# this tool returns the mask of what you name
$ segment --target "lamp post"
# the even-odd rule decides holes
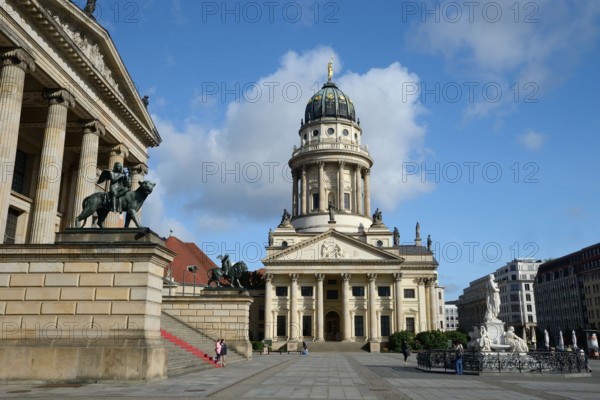
[[[195,281],[197,269],[198,269],[196,265],[191,265],[187,267],[187,270],[193,274],[193,282],[194,286],[193,291],[193,296],[195,296],[196,283]]]

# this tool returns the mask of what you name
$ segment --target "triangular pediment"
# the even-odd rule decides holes
[[[349,263],[362,262],[370,262],[375,263],[384,262],[404,262],[403,258],[379,248],[373,246],[343,233],[333,230],[332,230],[313,236],[270,256],[262,261],[266,263],[297,262],[316,261],[326,263],[345,262]]]
[[[90,94],[105,97],[106,103],[114,103],[128,121],[137,128],[140,139],[150,147],[157,146],[161,141],[155,126],[108,32],[97,22],[91,17],[87,15],[74,3],[70,1],[49,0],[42,2],[33,0],[26,10],[42,18],[34,18],[32,22],[39,24],[45,31],[51,31],[47,37],[54,42],[66,58],[71,60],[71,65],[81,70],[83,76],[89,77],[91,86],[97,89],[97,93]]]

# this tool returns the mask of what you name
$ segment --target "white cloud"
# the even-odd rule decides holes
[[[517,140],[518,144],[527,149],[532,150],[540,150],[544,143],[545,139],[545,135],[532,130],[528,130],[528,131],[522,134],[517,136]]]
[[[472,3],[472,10],[464,3],[448,1],[435,2],[438,12],[431,15],[421,14],[416,18],[408,39],[412,46],[423,51],[442,54],[450,70],[460,80],[478,82],[478,101],[470,103],[465,111],[466,117],[482,117],[501,109],[511,108],[516,104],[540,99],[544,92],[567,79],[572,65],[580,60],[585,53],[588,44],[598,36],[597,20],[600,15],[600,2],[573,2],[565,0],[539,0],[535,2],[515,2],[511,0],[496,0]],[[482,98],[481,88],[485,85],[500,85],[503,93],[500,100],[491,102]],[[430,3],[421,3],[421,8],[433,10],[435,6]],[[453,14],[458,5],[460,14]]]
[[[289,52],[282,57],[280,67],[273,73],[259,79],[252,85],[240,84],[240,88],[249,87],[255,91],[226,105],[225,119],[218,129],[209,129],[193,121],[193,116],[180,128],[163,116],[152,116],[164,141],[159,147],[151,150],[151,163],[162,187],[154,197],[157,205],[145,211],[154,222],[151,226],[176,225],[171,221],[164,221],[164,208],[166,204],[184,217],[187,225],[194,224],[194,229],[224,231],[243,227],[245,220],[267,218],[278,218],[282,209],[291,207],[291,178],[287,164],[294,146],[299,144],[298,131],[306,102],[313,93],[320,88],[325,77],[327,63],[334,51],[329,48],[318,48],[304,53]],[[363,144],[368,145],[375,163],[371,176],[372,182],[373,204],[391,212],[402,200],[432,188],[416,179],[402,180],[402,162],[421,160],[425,127],[417,121],[424,111],[418,102],[418,97],[403,99],[402,82],[418,82],[419,78],[396,62],[384,68],[374,68],[363,74],[351,73],[344,74],[339,57],[335,56],[335,80],[343,91],[353,99],[363,128]],[[200,101],[192,98],[191,103]],[[220,93],[215,95],[221,101]]]

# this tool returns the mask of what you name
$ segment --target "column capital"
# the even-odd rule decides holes
[[[82,127],[83,134],[94,134],[100,137],[105,135],[105,129],[104,125],[97,120],[90,120],[88,121],[84,121],[81,123]]]
[[[3,48],[5,49],[0,49],[0,58],[2,66],[16,66],[20,68],[26,72],[33,72],[35,69],[35,61],[33,57],[27,52],[21,48],[15,48],[9,49]]]
[[[342,273],[341,275],[344,282],[348,283],[349,282],[351,278],[351,274],[349,273]]]
[[[369,273],[368,272],[367,277],[370,283],[371,282],[375,282],[377,278],[377,274],[375,273]]]
[[[325,278],[325,274],[320,273],[316,273],[315,275],[316,279],[320,282],[323,282]]]
[[[68,108],[74,108],[76,103],[75,102],[75,98],[70,92],[65,89],[59,88],[61,89],[48,89],[44,90],[43,95],[44,99],[48,101],[50,105],[62,105]]]
[[[299,278],[299,274],[297,273],[290,273],[289,276],[291,281],[293,282],[297,282]]]
[[[117,144],[110,149],[110,156],[122,156],[123,158],[127,158],[129,154],[129,152],[126,146],[122,144]]]
[[[317,164],[320,169],[322,169],[324,166],[325,162],[323,161],[318,161]]]
[[[266,282],[271,283],[273,279],[274,278],[273,273],[265,273],[264,276]]]
[[[369,168],[365,168],[364,167],[363,172],[365,176],[369,176],[371,171]]]
[[[135,174],[145,175],[148,174],[148,167],[146,164],[142,163],[141,163],[131,167],[132,172]]]
[[[394,281],[398,281],[397,282],[401,280],[402,278],[403,273],[401,272],[397,272],[392,274],[394,279],[396,280]]]

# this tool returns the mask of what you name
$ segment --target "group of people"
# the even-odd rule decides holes
[[[222,367],[226,367],[225,358],[227,354],[227,344],[226,344],[224,339],[218,339],[215,344],[216,362],[216,364],[221,366]]]

